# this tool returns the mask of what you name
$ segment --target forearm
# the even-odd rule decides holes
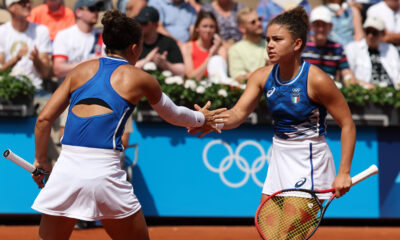
[[[354,152],[356,137],[356,129],[354,123],[351,121],[352,122],[347,124],[341,128],[341,159],[339,168],[338,173],[345,174],[350,174],[352,160]]]
[[[47,78],[50,74],[50,64],[49,60],[44,60],[39,58],[39,59],[33,61],[34,66],[37,71],[42,78]]]
[[[8,69],[8,68],[12,68],[13,67],[17,64],[20,59],[18,56],[16,56],[14,57],[7,62],[5,64],[1,65],[0,70],[0,72],[2,72]]]
[[[189,70],[186,74],[188,78],[194,78],[198,80],[200,80],[202,79],[207,68],[208,61],[210,57],[207,57],[206,59],[198,68]]]
[[[48,162],[47,161],[47,154],[48,142],[50,137],[51,129],[51,125],[52,125],[50,121],[43,119],[39,117],[36,123],[35,128],[35,159],[37,160],[39,164]]]
[[[163,92],[161,98],[157,104],[151,105],[154,110],[159,114],[161,118],[170,123],[177,126],[190,127],[190,128],[195,127],[201,127],[204,123],[205,119],[203,113],[196,111],[194,111],[182,106],[178,106],[165,94]]]
[[[391,43],[395,45],[399,45],[400,43],[400,33],[392,33],[386,32],[382,40],[384,42]]]
[[[79,63],[70,63],[64,62],[66,63],[58,63],[53,66],[53,71],[55,76],[61,78],[65,77],[72,69],[76,67]]]
[[[185,71],[184,64],[182,63],[173,63],[167,62],[163,69],[164,70],[170,70],[174,76],[184,76]]]

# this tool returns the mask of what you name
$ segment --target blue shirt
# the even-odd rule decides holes
[[[176,39],[183,42],[187,42],[190,37],[190,26],[194,25],[197,17],[197,14],[195,10],[190,4],[183,1],[180,5],[175,5],[168,0],[149,0],[148,5],[153,7],[157,9],[159,13],[160,17],[160,21],[169,33]]]
[[[314,102],[308,97],[307,88],[307,84],[308,72],[310,67],[310,63],[303,61],[301,68],[295,77],[289,81],[283,82],[279,80],[279,64],[275,65],[268,78],[264,87],[264,93],[266,97],[269,111],[274,121],[274,134],[280,138],[293,140],[302,139],[307,139],[327,134],[326,133],[326,118],[327,112],[324,106],[322,106]]]
[[[68,111],[68,115],[65,127],[64,135],[61,141],[62,144],[68,145],[108,149],[123,150],[121,141],[121,137],[124,131],[125,123],[134,110],[135,106],[123,99],[113,88],[110,82],[110,78],[115,69],[124,64],[130,64],[126,61],[121,59],[108,57],[99,59],[100,64],[98,72],[89,80],[73,92],[70,99],[70,106]],[[102,102],[110,108],[112,112],[104,114],[87,117],[79,117],[72,112],[72,108],[82,100],[86,101],[91,99]]]

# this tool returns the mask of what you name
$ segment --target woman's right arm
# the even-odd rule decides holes
[[[207,65],[209,57],[201,64],[198,68],[194,69],[192,55],[192,44],[193,43],[189,42],[185,44],[185,47],[181,48],[181,50],[184,62],[185,70],[185,74],[189,79],[193,78],[197,80],[201,80],[207,68]]]

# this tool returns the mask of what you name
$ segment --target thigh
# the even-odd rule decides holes
[[[40,239],[51,240],[68,240],[73,230],[73,228],[77,220],[75,219],[65,217],[57,216],[53,216],[45,214],[42,214],[39,230],[39,235]]]
[[[102,225],[106,231],[113,240],[123,240],[127,239],[144,240],[148,240],[149,238],[147,227],[144,216],[141,209],[139,211],[132,215],[128,217],[120,219],[105,219],[101,220]]]

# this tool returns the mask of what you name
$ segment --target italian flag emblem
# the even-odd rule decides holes
[[[292,96],[292,98],[291,98],[293,103],[296,104],[299,102],[300,98],[300,96]]]

